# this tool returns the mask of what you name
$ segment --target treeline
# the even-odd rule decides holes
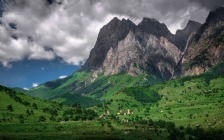
[[[158,92],[155,91],[145,87],[129,87],[131,88],[126,88],[120,91],[125,93],[129,96],[132,96],[133,97],[138,101],[142,103],[154,103],[161,99],[161,97],[158,93]]]
[[[45,122],[49,121],[51,122],[72,121],[77,121],[82,120],[80,121],[87,120],[92,120],[98,117],[98,114],[94,111],[90,109],[81,108],[81,104],[75,104],[72,106],[63,106],[63,105],[56,102],[47,101],[43,101],[45,105],[43,107],[43,104],[37,104],[35,100],[39,100],[34,98],[32,99],[34,100],[27,101],[18,96],[19,94],[23,94],[23,93],[18,93],[14,90],[0,85],[0,90],[9,95],[10,99],[11,98],[16,102],[17,102],[26,107],[26,109],[20,110],[21,114],[13,115],[12,116],[14,117],[6,118],[4,115],[0,120],[0,122],[9,122],[15,119],[20,121],[18,122],[23,123],[24,123],[28,120],[36,121],[41,122]],[[9,105],[5,108],[10,112],[8,113],[12,113],[17,110],[16,109],[12,104],[13,103],[9,103]],[[38,120],[34,119],[38,116]],[[24,94],[25,97],[26,95]]]
[[[213,128],[204,129],[199,126],[194,127],[190,125],[183,127],[185,126],[176,126],[174,122],[161,120],[155,121],[149,118],[145,119],[136,115],[133,119],[123,118],[125,119],[118,118],[114,115],[112,114],[98,120],[101,122],[102,126],[106,125],[112,129],[113,131],[114,127],[112,121],[116,122],[117,125],[130,127],[131,126],[135,128],[136,129],[131,131],[146,131],[150,130],[151,131],[153,130],[156,135],[159,136],[164,137],[164,139],[175,140],[224,140],[224,130],[222,129],[211,129]],[[169,135],[164,135],[164,131],[168,134]]]

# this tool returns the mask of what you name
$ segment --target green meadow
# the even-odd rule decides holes
[[[118,75],[107,77],[99,76],[96,82],[100,85],[90,94],[84,100],[88,98],[89,106],[84,106],[76,102],[71,102],[67,104],[62,104],[65,97],[67,102],[75,95],[66,94],[54,100],[49,101],[30,96],[2,86],[0,88],[0,139],[33,139],[35,140],[42,139],[123,139],[127,140],[132,139],[140,139],[144,140],[151,139],[161,140],[166,139],[184,139],[188,140],[195,139],[224,139],[224,131],[224,75],[223,71],[224,67],[224,63],[221,63],[202,75],[181,78],[164,82],[155,82],[153,85],[150,81],[144,80],[144,75],[135,78],[143,78],[142,86],[135,83],[141,79],[135,79],[128,75],[122,75],[120,79]],[[103,85],[113,85],[107,90],[99,89]],[[129,83],[128,87],[119,87],[121,84]],[[95,85],[91,85],[85,90],[91,90]],[[80,102],[82,98],[78,98]]]

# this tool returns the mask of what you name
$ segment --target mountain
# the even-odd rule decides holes
[[[113,20],[106,25],[101,29],[99,34],[95,45],[91,52],[89,57],[87,61],[81,70],[89,70],[106,75],[116,74],[120,73],[125,72],[133,76],[141,74],[145,72],[153,74],[158,76],[165,80],[171,79],[174,75],[174,70],[181,58],[182,51],[183,50],[179,49],[178,43],[182,45],[181,47],[185,45],[190,34],[197,30],[200,24],[195,22],[189,22],[186,28],[177,32],[177,35],[173,35],[168,29],[165,24],[160,23],[154,19],[144,18],[137,26],[129,20],[114,18]],[[177,41],[180,37],[181,41]]]
[[[144,119],[150,118],[154,120],[160,120],[171,121],[175,122],[179,126],[188,126],[190,125],[195,127],[198,126],[205,128],[223,128],[224,106],[223,102],[224,96],[223,97],[224,69],[224,64],[223,62],[213,67],[206,72],[200,75],[196,76],[190,76],[186,77],[155,84],[151,86],[145,87],[131,87],[122,89],[111,97],[111,100],[108,100],[104,105],[111,114],[118,114],[117,117],[123,119],[128,119],[130,121],[135,118],[136,114]],[[96,110],[100,110],[100,108],[95,108]],[[130,111],[132,115],[128,114]]]
[[[160,33],[159,29],[154,31],[150,34],[149,30],[143,31],[143,23],[148,22],[149,25],[154,25],[153,29],[163,26],[167,29],[165,25],[158,22],[151,24],[156,20],[143,18],[142,24],[136,25],[131,21],[129,20],[114,18],[100,30],[96,43],[93,49],[91,50],[90,55],[87,61],[80,70],[67,78],[62,80],[57,80],[48,82],[28,91],[30,95],[47,99],[54,99],[65,93],[93,96],[97,98],[107,98],[125,87],[136,86],[145,86],[154,84],[154,83],[169,79],[173,76],[174,70],[181,57],[181,51],[173,44],[169,40],[162,36],[159,37]]]
[[[210,68],[218,64],[222,61],[224,60],[224,8],[222,7],[210,12],[206,21],[199,29],[195,34],[188,39],[188,41],[182,60],[181,59],[182,67],[181,65],[182,71],[181,75],[195,75],[203,73],[209,69]]]
[[[175,35],[169,31],[165,24],[159,22],[154,19],[144,18],[137,26],[130,20],[114,18],[100,30],[97,40],[93,49],[91,50],[90,55],[86,62],[81,68],[81,69],[65,79],[61,80],[59,79],[45,83],[28,91],[27,94],[34,96],[51,100],[56,100],[65,94],[75,94],[98,99],[109,99],[115,94],[126,87],[147,86],[179,77],[190,75],[200,74],[223,61],[223,7],[211,12],[203,25],[193,21],[189,21],[184,29],[177,31]],[[71,102],[70,96],[64,96],[64,102],[69,99]]]
[[[115,18],[102,28],[99,33],[96,43],[90,54],[89,58],[80,70],[63,79],[58,79],[44,83],[27,91],[17,88],[15,90],[26,94],[18,93],[11,89],[0,86],[0,139],[37,139],[41,135],[41,139],[141,139],[194,139],[198,140],[223,139],[224,135],[223,131],[224,125],[224,85],[224,50],[224,8],[218,8],[210,13],[206,21],[203,25],[193,21],[189,21],[184,29],[177,31],[175,35],[170,32],[165,24],[159,22],[153,19],[145,18],[137,25],[129,20]],[[34,97],[44,98],[48,100],[38,99]]]
[[[181,30],[177,30],[176,33],[176,35],[175,35],[179,48],[182,51],[184,51],[185,47],[186,47],[188,39],[190,36],[192,34],[198,31],[198,29],[203,25],[199,23],[191,20],[189,20],[185,28]]]

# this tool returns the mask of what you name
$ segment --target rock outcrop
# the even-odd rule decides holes
[[[193,21],[189,21],[183,30],[178,30],[175,35],[169,31],[165,24],[159,22],[154,19],[145,18],[136,26],[132,21],[128,20],[115,18],[101,29],[94,47],[91,51],[90,55],[84,66],[82,66],[81,70],[93,71],[95,76],[98,73],[103,73],[104,75],[108,75],[126,72],[133,76],[144,73],[148,73],[159,76],[165,80],[177,77],[178,76],[199,74],[204,72],[211,67],[223,60],[223,35],[224,23],[223,25],[224,17],[224,8],[220,8],[215,11],[211,12],[208,17],[205,24],[201,25],[201,24]]]
[[[165,79],[169,79],[173,77],[175,67],[180,60],[182,54],[178,47],[175,44],[175,35],[171,34],[165,24],[162,24],[157,21],[153,19],[144,18],[142,22],[136,25],[129,20],[114,18],[114,19],[101,29],[95,46],[92,50],[88,59],[86,63],[81,70],[89,70],[101,73],[105,75],[115,74],[119,73],[126,72],[133,76],[144,73],[151,73],[160,76]]]
[[[186,47],[188,39],[191,35],[197,32],[198,30],[198,29],[203,25],[199,23],[191,20],[189,20],[185,28],[181,30],[177,30],[176,33],[175,37],[176,39],[176,44],[181,51],[185,51],[184,50]]]
[[[206,21],[198,31],[189,40],[189,42],[183,56],[182,61],[182,71],[181,75],[197,75],[202,73],[206,71],[210,68],[214,66],[224,60],[224,8],[218,8],[217,10],[210,12],[210,13]]]

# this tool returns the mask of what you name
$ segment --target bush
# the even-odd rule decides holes
[[[24,123],[24,119],[23,115],[19,115],[19,119],[20,123]]]
[[[10,112],[14,111],[13,108],[13,106],[11,104],[7,106],[7,110],[11,111]]]
[[[155,91],[145,87],[130,87],[132,88],[127,88],[122,91],[123,92],[127,93],[128,96],[132,96],[133,97],[138,101],[144,103],[154,103],[161,99],[161,96]]]
[[[46,122],[47,119],[43,116],[40,116],[38,122]]]

